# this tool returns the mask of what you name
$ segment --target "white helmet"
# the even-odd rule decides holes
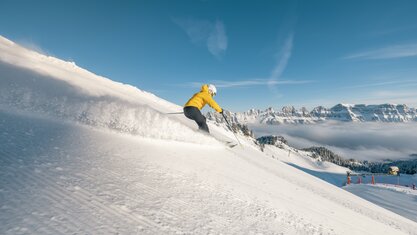
[[[208,90],[211,95],[214,96],[217,94],[217,90],[215,86],[213,84],[209,84],[208,86]]]

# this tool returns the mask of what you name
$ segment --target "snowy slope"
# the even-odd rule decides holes
[[[411,189],[411,185],[417,183],[417,175],[409,175],[401,174],[401,178],[390,176],[382,176],[380,175],[375,177],[376,185],[371,184],[371,177],[362,177],[362,184],[357,184],[357,177],[352,177],[352,185],[346,185],[347,178],[346,173],[350,169],[325,161],[320,161],[311,157],[312,153],[294,149],[284,144],[279,147],[272,145],[265,145],[263,152],[273,158],[277,159],[305,172],[334,185],[340,187],[358,196],[412,220],[417,222],[417,205],[415,202],[417,199],[417,191]]]
[[[313,159],[310,155],[313,153],[299,150],[292,148],[287,145],[283,145],[281,149],[277,147],[272,145],[265,145],[264,150],[265,154],[288,164],[292,166],[317,177],[336,186],[340,187],[346,184],[346,172],[351,171],[350,169],[341,166],[325,161],[320,161],[317,159]]]
[[[417,222],[417,191],[412,189],[408,187],[393,185],[377,184],[373,185],[369,184],[356,184],[354,185],[350,185],[344,188],[348,191],[353,193],[365,199],[381,206],[404,216],[412,220]]]
[[[172,104],[153,95],[128,85],[117,83],[103,77],[96,75],[78,67],[73,63],[42,55],[25,49],[4,38],[0,38],[0,70],[1,74],[0,85],[0,108],[30,111],[60,119],[73,121],[98,127],[108,128],[137,135],[156,138],[204,143],[215,143],[203,135],[198,134],[189,139],[189,136],[194,135],[194,131],[175,120],[169,118],[162,113],[181,110],[179,106]],[[160,132],[158,127],[163,127],[166,131]]]
[[[265,154],[241,136],[244,147],[228,148],[214,138],[198,133],[195,124],[185,118],[166,116],[163,112],[178,111],[180,107],[133,87],[114,82],[86,71],[70,63],[29,51],[4,38],[0,38],[0,180],[0,234],[98,234],[111,233],[134,234],[257,234],[417,234],[417,223],[386,210]],[[226,140],[233,138],[232,134],[219,127],[211,125],[212,134],[218,139]],[[283,153],[277,153],[281,158]]]

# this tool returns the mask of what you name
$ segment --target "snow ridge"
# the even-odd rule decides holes
[[[75,63],[67,62],[31,51],[0,37],[0,72],[2,76],[0,80],[0,109],[10,111],[22,111],[79,123],[144,137],[196,143],[213,144],[217,143],[214,139],[198,133],[177,120],[171,118],[163,113],[178,110],[178,106],[174,105],[151,94],[130,86],[115,82],[87,71],[78,67]]]

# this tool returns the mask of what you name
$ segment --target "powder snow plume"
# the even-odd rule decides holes
[[[180,122],[172,119],[163,113],[179,109],[179,107],[148,93],[131,86],[115,82],[103,77],[94,74],[77,66],[72,62],[66,62],[53,57],[43,55],[26,49],[0,36],[0,72],[2,76],[0,80],[0,108],[29,112],[102,128],[106,128],[122,132],[145,137],[199,143],[216,143],[213,139],[197,133]]]

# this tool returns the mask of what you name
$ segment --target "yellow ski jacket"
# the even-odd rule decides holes
[[[185,107],[191,106],[193,107],[197,107],[200,111],[207,103],[211,107],[218,112],[222,112],[222,108],[217,104],[210,94],[208,90],[208,86],[209,85],[205,84],[201,87],[201,91],[193,95],[193,97],[183,106]]]

